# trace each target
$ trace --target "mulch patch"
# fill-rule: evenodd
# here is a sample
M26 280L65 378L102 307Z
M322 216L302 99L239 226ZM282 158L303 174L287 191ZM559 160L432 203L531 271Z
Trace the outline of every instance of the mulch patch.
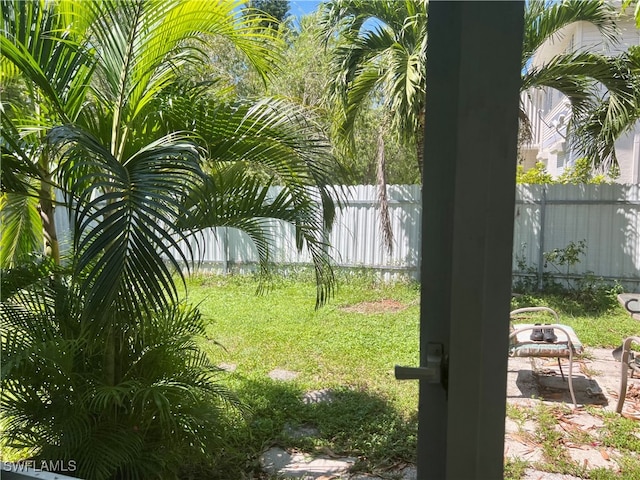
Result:
M407 308L407 305L395 300L389 299L383 299L379 300L366 302L361 302L357 304L341 307L341 310L346 312L353 313L371 314L378 313L392 313L401 311Z

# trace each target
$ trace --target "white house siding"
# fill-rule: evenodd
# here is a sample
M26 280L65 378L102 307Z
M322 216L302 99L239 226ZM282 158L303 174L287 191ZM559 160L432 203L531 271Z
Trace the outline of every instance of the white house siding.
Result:
M550 89L545 89L536 94L528 92L535 103L529 108L539 117L539 121L533 122L534 138L538 141L531 144L525 152L525 168L531 168L536 161L545 162L549 173L554 176L560 175L576 158L569 152L564 151L568 148L562 137L566 132L566 122L569 118L570 110L568 103L563 103L564 97ZM553 56L570 51L590 51L613 55L623 52L631 45L640 45L640 31L635 26L634 19L626 15L617 22L621 33L619 43L606 42L595 26L585 22L580 22L564 28L549 42L541 47L534 57L532 65L539 66L550 60ZM621 173L615 182L623 184L633 184L640 183L640 121L636 126L616 143L616 153Z
M617 24L620 31L619 42L614 43L608 42L604 42L603 38L595 26L585 22L580 22L576 27L576 36L577 38L576 49L580 51L589 51L601 53L609 55L614 55L626 51L628 46L640 44L640 31L636 28L634 18L626 16L620 19Z

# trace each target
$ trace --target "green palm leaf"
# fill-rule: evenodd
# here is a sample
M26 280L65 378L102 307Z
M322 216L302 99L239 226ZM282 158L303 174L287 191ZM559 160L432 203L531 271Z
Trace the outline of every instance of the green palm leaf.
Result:
M74 34L63 21L66 17L64 9L68 2L57 3L40 0L26 2L20 1L2 0L2 17L0 47L4 57L15 65L39 90L53 110L65 121L75 118L81 109L89 85L92 69L91 54L74 41Z
M0 222L2 226L2 238L0 242L0 265L7 266L13 266L30 254L42 248L43 240L40 215L38 209L38 201L37 197L22 194L4 193L0 197Z
M610 72L606 58L598 54L586 53L580 53L555 56L551 61L538 67L532 68L523 75L522 86L523 90L546 87L553 88L561 92L570 100L574 114L580 115L592 107L597 97L597 89L593 78L585 76L585 71L589 71L593 75L601 77Z
M18 129L9 117L4 108L0 108L0 115L2 130L2 136L0 142L0 149L2 156L2 160L0 166L1 174L0 191L24 195L35 195L36 191L32 183L40 177L38 170L31 160L31 157L28 152L30 145L22 139Z
M426 2L405 1L401 2L386 1L370 2L359 0L335 0L324 5L323 23L326 37L338 31L339 35L338 45L334 51L333 92L343 107L343 113L337 125L337 132L342 140L350 141L356 116L378 94L391 113L391 126L404 140L415 141L417 131L422 125L421 117L424 106L425 80L424 61L426 57ZM363 29L364 22L373 18L381 24L371 29Z
M190 252L184 252L178 248L182 235L172 236L173 226L181 213L180 198L197 184L200 173L199 163L200 151L195 145L191 134L174 134L154 142L121 164L97 140L81 130L70 127L56 127L49 135L50 142L59 148L62 156L61 169L66 190L74 193L74 249L76 253L75 267L78 275L86 275L80 291L87 296L89 312L103 312L116 303L120 308L140 310L166 304L165 292L175 298L176 292L172 278L174 268L180 271L180 261L188 263Z
M180 68L188 62L203 58L196 46L202 35L221 35L230 38L234 43L265 76L278 56L279 45L275 41L272 34L260 28L251 16L240 17L234 12L241 2L203 2L195 0L142 0L134 2L107 1L103 2L87 2L92 10L92 16L99 19L91 25L92 39L98 55L98 74L101 88L95 92L102 103L111 107L113 114L110 150L116 158L123 158L128 137L141 117L149 113L149 105L153 103L157 95L176 81Z
M564 27L576 22L587 22L596 27L606 42L615 43L617 39L618 30L616 26L617 12L610 3L593 0L569 0L557 2L539 0L527 2L525 14L525 29L523 53L523 90L543 87L556 89L566 96L571 103L572 115L568 129L567 136L576 152L589 158L593 166L607 169L616 167L615 141L633 126L637 118L635 110L640 92L637 77L630 73L632 61L627 53L616 58L588 52L568 53L555 56L549 62L533 67L531 63L533 56L543 44L560 36ZM527 126L529 119L522 123Z
M605 171L616 167L617 163L615 144L616 140L631 130L640 118L640 46L631 48L620 56L607 59L607 75L599 80L607 87L607 91L603 96L601 102L581 118L572 140L575 148L591 160L594 166Z
M110 347L96 331L91 318L87 319L80 290L61 275L53 282L46 266L26 264L20 268L2 272L3 294L0 310L2 317L0 344L3 359L0 396L3 425L3 446L26 448L33 459L57 459L76 462L78 476L91 479L126 478L174 478L181 465L203 452L205 456L216 453L217 430L223 425L222 410L237 405L237 400L216 382L219 371L197 347L195 336L204 333L203 319L197 310L178 305L141 317L128 317L129 329L118 334L121 340L118 358L122 376L118 382L109 383L104 358Z
M563 28L573 23L582 21L587 22L597 27L599 31L606 41L613 42L617 41L617 36L618 31L615 22L617 12L610 3L597 0L564 0L559 2L548 0L531 0L526 2L525 15L525 27L523 45L523 68L528 64L534 54L542 44L558 35Z
M340 189L333 186L333 180L338 172L329 145L318 126L304 109L285 100L267 99L255 104L242 103L230 106L218 106L207 100L196 101L183 96L168 99L163 109L167 115L167 129L183 129L195 132L206 142L208 179L202 188L192 193L186 202L190 215L182 218L179 225L183 228L195 231L206 227L229 226L243 230L252 238L257 247L263 271L267 270L270 260L268 227L270 219L281 220L296 226L298 249L307 248L312 256L319 284L318 305L326 301L333 287L334 281L323 233L330 229L335 217L335 208L342 200ZM275 184L283 190L274 199L268 188Z

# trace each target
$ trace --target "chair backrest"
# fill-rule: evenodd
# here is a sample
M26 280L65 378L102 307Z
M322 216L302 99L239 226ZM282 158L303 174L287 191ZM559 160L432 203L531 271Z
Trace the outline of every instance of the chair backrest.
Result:
M513 319L513 317L523 313L536 312L545 312L551 314L555 317L555 323L559 323L559 316L556 311L548 307L539 306L537 307L526 307L517 309L510 312L510 318Z

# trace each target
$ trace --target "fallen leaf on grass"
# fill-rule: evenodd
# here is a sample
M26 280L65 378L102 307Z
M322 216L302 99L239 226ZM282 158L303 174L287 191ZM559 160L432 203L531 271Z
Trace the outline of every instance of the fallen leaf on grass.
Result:
M563 429L566 432L570 434L582 431L583 429L575 423L561 419L558 419L558 424L562 430Z
M610 461L610 457L606 450L604 449L600 449L601 456L602 456L604 460L609 461Z
M527 436L516 433L509 433L508 437L522 444L538 448L540 444L534 441L533 441Z
M321 447L320 450L326 455L332 458L342 458L342 456L337 454L334 452L329 448L325 446L323 447Z
M628 389L626 394L626 398L629 399L640 399L640 386L636 385L631 385Z
M569 442L565 442L565 446L568 448L571 448L583 450L588 450L591 448L587 445L577 443Z

